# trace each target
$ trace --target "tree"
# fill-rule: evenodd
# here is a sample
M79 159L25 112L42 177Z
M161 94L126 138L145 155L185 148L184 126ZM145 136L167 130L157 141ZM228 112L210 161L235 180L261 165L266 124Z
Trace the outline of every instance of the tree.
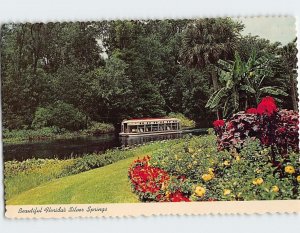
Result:
M181 52L181 56L184 63L190 66L195 67L202 69L205 67L210 70L210 75L213 86L213 90L217 91L219 88L217 73L215 66L220 58L226 60L233 56L232 55L238 39L240 35L240 31L243 29L243 25L228 18L217 18L215 19L204 19L196 20L188 25L186 30L184 31L183 42L183 46ZM218 112L218 118L220 115Z
M213 94L207 102L206 107L213 109L223 106L223 112L225 117L229 117L234 113L248 108L251 103L255 106L259 103L260 99L265 95L279 96L281 95L285 96L289 95L277 86L266 86L266 80L274 78L274 73L272 70L272 62L275 58L264 56L257 58L254 51L247 62L243 62L238 53L235 54L235 58L233 62L220 60L219 63L220 75L220 79L223 85L220 89Z
M92 71L90 75L92 76L90 80L91 90L94 106L92 106L96 112L95 119L99 121L109 121L115 124L119 123L122 119L126 117L130 114L133 95L132 83L126 74L125 71L128 66L124 61L119 58L118 59L119 53L115 52L111 57L106 60L105 67Z
M297 84L297 57L296 38L294 41L282 47L283 48L279 51L282 57L282 62L283 70L285 75L289 81L289 85L290 95L292 100L293 108L294 111L298 111L298 105Z

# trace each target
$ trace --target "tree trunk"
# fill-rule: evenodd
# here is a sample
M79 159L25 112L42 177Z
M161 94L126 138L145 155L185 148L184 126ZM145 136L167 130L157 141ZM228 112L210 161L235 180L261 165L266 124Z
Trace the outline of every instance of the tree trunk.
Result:
M211 73L211 77L213 85L214 92L218 91L219 89L217 73L214 66L213 68L212 66ZM222 117L222 113L220 109L217 109L216 111L217 119L223 118Z
M213 67L211 71L211 77L213 85L214 91L217 91L219 88L218 84L217 75L215 68Z
M291 76L290 74L290 81L291 85L290 92L292 100L293 106L293 110L297 112L298 112L298 105L297 96L296 85L295 81L292 74Z

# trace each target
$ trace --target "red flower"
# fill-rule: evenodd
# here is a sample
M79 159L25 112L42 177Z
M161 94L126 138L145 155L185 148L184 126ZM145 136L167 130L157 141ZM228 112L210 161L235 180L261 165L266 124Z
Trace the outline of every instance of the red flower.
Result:
M257 109L255 108L250 108L246 110L246 113L249 114L257 114Z
M215 128L222 127L226 124L225 123L224 120L215 120L213 123L213 125Z
M261 102L270 102L274 104L276 104L274 98L269 96L267 96L263 98Z
M260 102L257 108L257 112L259 115L263 115L265 114L269 116L270 116L275 112L277 111L277 107L275 103L275 100L271 97L266 97L262 99L261 104Z
M149 163L150 157L144 157L146 158L136 160L129 169L129 176L132 186L135 191L143 200L152 201L170 201L174 202L187 201L191 201L179 190L172 194L168 198L163 189L163 187L166 183L170 182L170 177L168 173L160 168L154 167L148 165ZM176 178L183 181L186 178L182 176Z
M171 202L190 202L190 200L186 197L184 196L182 192L178 191L176 191L176 192L170 195L170 198Z

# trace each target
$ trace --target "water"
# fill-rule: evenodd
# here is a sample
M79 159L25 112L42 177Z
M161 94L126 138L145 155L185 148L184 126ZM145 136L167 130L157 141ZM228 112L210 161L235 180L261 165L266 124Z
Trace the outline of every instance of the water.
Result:
M69 139L58 139L43 141L32 142L28 142L20 144L4 144L3 148L4 156L4 161L16 160L21 161L32 158L51 158L66 159L83 155L83 154L95 152L104 152L108 149L125 146L132 146L146 143L150 141L165 140L170 139L181 138L185 133L179 134L171 134L150 136L128 137L120 137L116 134L105 134L97 137L93 136L78 137ZM196 135L204 134L205 130L198 129L187 132Z

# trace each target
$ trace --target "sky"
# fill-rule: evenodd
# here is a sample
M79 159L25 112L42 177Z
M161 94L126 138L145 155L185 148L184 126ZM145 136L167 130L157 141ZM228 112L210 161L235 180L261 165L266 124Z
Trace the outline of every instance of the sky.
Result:
M242 33L244 35L250 34L254 36L257 35L261 37L269 40L272 42L280 41L284 45L288 43L293 41L296 36L296 19L293 17L250 17L246 18L237 18L237 20L242 21L245 27Z

